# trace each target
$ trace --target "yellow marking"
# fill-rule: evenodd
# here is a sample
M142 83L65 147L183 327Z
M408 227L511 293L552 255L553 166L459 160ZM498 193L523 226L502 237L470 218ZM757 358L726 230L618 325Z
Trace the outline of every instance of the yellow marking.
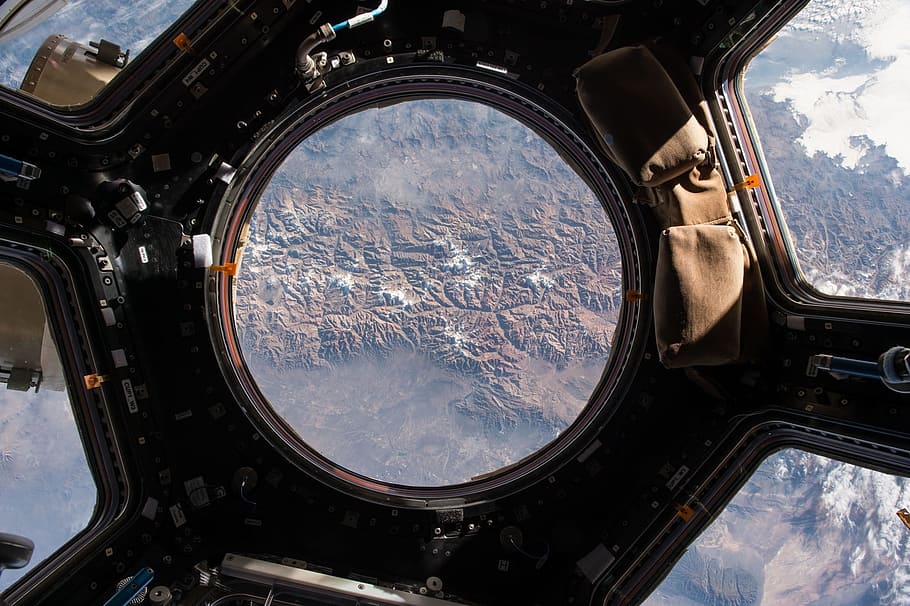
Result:
M677 516L681 518L683 521L687 521L691 518L694 513L694 511L690 506L686 505L682 505L676 504Z
M752 189L759 187L761 183L758 174L753 174L748 177L742 182L734 185L732 189L727 193L732 193L738 191Z
M102 375L94 374L84 375L84 384L87 389L95 389L100 387L102 383L106 381L108 377Z
M214 265L210 266L210 270L214 272L218 272L223 273L230 276L235 276L237 272L237 263L226 263L222 265Z
M191 41L185 33L181 33L177 36L173 40L174 45L179 49L184 52L190 52L192 47Z

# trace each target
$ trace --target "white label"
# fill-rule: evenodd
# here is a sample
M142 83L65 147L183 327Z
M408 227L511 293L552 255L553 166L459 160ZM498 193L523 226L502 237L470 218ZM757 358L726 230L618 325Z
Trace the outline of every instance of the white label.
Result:
M368 12L354 17L348 20L349 28L354 28L359 26L373 21L374 19L372 13Z
M138 413L138 406L131 380L125 378L122 382L122 386L127 402L129 412L133 414Z
M596 440L585 449L585 451L576 459L580 463L584 463L596 450L600 448L602 444L600 440Z
M125 352L123 349L119 349L115 350L112 350L111 354L113 363L116 368L119 368L127 366L127 360Z
M175 527L179 528L186 523L186 518L184 513L179 503L174 505L169 508L170 514L174 523Z
M192 410L185 410L185 411L175 414L175 420L179 421L182 420L192 417Z
M141 512L142 517L144 517L150 520L154 520L156 516L157 512L158 502L155 498L149 497L146 502Z
M676 472L670 479L667 483L666 486L668 489L673 490L685 476L690 470L687 466L681 466Z
M116 325L116 319L114 311L110 308L104 308L100 310L104 321L106 326L112 326Z
M189 86L210 66L210 62L204 58L184 77L182 81L185 86Z
M483 69L504 75L508 75L508 70L500 66L485 62L481 61L477 61L476 66Z
M149 262L148 254L145 246L139 246L138 249L139 254L141 263L146 264Z

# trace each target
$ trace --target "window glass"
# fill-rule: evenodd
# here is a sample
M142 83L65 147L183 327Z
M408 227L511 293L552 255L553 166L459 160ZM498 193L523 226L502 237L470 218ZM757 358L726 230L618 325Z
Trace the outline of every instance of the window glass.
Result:
M910 531L895 513L910 504L910 482L906 479L790 448L767 458L726 508L685 553L655 592L644 602L645 606L691 606L717 603L740 606L767 606L800 604L826 606L910 604Z
M24 536L34 541L35 549L30 564L24 569L3 571L0 577L0 592L86 528L95 510L98 491L88 463L59 367L58 357L51 336L47 334L41 296L27 275L0 262L0 409L0 532Z
M784 215L801 269L811 285L825 294L910 301L910 214L906 213L910 200L910 112L906 112L906 84L910 79L910 40L905 32L910 19L910 4L902 0L812 0L749 65L744 80L745 95L761 141L780 210Z
M0 84L13 89L21 88L55 105L76 105L87 101L120 71L118 67L96 57L90 43L99 43L104 39L120 47L133 60L192 4L192 0L156 0L152 2L128 3L108 0L12 0L0 5ZM65 36L66 40L56 39L57 35Z
M556 438L583 411L605 368L622 299L621 264L615 233L596 195L551 146L525 125L486 105L452 98L404 102L349 115L304 140L276 171L251 217L249 238L236 282L235 317L244 357L265 397L309 446L340 465L377 480L413 486L437 486L464 482L521 460Z

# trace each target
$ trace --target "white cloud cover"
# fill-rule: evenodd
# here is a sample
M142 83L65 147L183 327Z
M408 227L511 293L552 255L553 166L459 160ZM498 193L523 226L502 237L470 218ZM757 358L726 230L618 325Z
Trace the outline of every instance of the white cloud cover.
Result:
M855 138L866 136L876 145L884 145L887 154L895 158L905 175L910 171L910 113L906 109L906 86L910 78L910 36L906 35L906 24L910 22L910 4L902 0L882 0L878 2L813 3L810 11L781 34L804 36L807 31L830 36L840 41L856 43L865 50L871 69L861 74L843 75L842 63L822 72L794 70L772 89L775 101L790 101L793 110L806 119L807 127L800 140L810 154L820 152L833 157L840 156L845 167L856 168L866 149L864 143Z

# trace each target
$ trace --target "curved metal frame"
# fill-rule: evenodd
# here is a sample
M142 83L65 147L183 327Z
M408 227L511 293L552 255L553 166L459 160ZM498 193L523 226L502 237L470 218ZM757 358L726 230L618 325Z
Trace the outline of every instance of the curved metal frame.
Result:
M76 557L87 550L96 550L121 527L116 521L125 508L135 501L135 492L129 474L124 473L123 450L116 433L104 429L109 424L107 404L101 392L90 392L82 385L82 376L92 373L86 361L95 358L90 342L84 338L85 319L78 303L79 297L73 291L74 279L65 260L59 259L54 249L26 243L15 236L8 238L0 233L0 259L28 274L40 289L46 309L48 325L53 335L64 374L68 380L67 394L85 450L86 459L91 469L97 489L96 507L86 527L48 559L41 563L4 593L11 605L39 593L41 588L65 575Z
M836 315L846 312L875 321L882 321L886 315L896 319L905 319L908 313L907 302L827 295L820 292L808 281L803 273L781 209L778 205L756 129L745 102L742 74L747 63L762 49L764 44L804 8L810 0L790 0L783 2L757 25L755 29L726 52L714 58L712 72L706 72L705 84L715 90L707 91L714 115L727 115L730 122L728 126L736 141L724 140L729 169L740 169L734 178L742 178L751 173L762 174L761 184L753 193L741 192L744 205L753 208L746 215L751 233L764 236L753 238L761 260L767 284L784 301L795 309L817 313L822 311Z
M240 235L274 171L301 140L328 124L365 107L420 98L454 97L484 103L518 120L548 141L595 191L616 232L622 258L624 291L641 290L650 267L650 254L637 220L622 202L620 191L592 148L567 121L558 117L543 98L513 82L502 82L470 69L417 66L391 69L346 82L290 111L248 154L223 199L213 230L216 262L232 262ZM340 467L304 445L292 429L268 405L243 360L234 325L231 278L211 274L206 296L211 336L217 348L221 368L238 401L251 403L244 411L277 449L322 482L375 502L418 508L473 502L513 492L554 469L589 444L612 411L611 403L624 396L641 354L650 314L643 305L623 303L609 361L599 384L583 413L559 438L522 461L479 480L453 486L420 488L382 483Z

